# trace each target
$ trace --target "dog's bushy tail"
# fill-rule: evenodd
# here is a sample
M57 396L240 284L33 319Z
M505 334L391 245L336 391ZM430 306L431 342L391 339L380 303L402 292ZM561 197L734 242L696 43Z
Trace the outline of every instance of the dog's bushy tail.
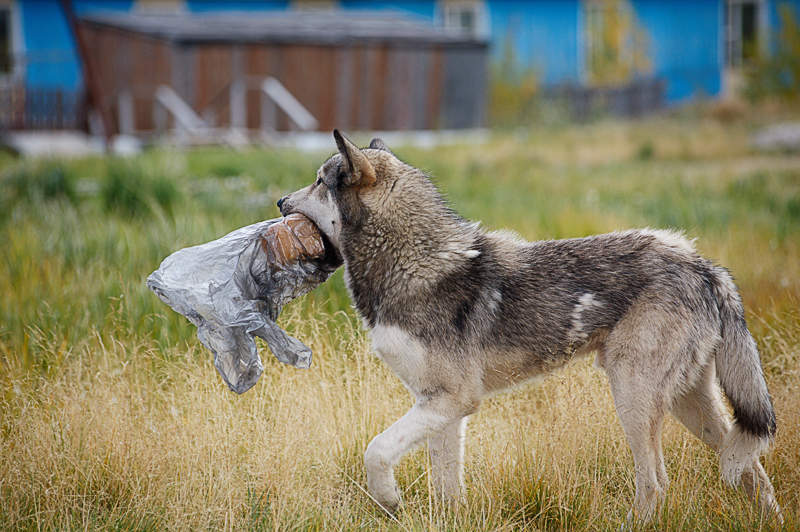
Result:
M712 285L720 314L722 341L716 355L716 370L721 385L733 408L735 421L723 444L721 451L721 466L723 479L732 484L738 484L742 472L752 467L753 463L770 445L776 430L776 422L773 407L761 366L758 349L746 325L742 303L734 282L727 270L715 266Z

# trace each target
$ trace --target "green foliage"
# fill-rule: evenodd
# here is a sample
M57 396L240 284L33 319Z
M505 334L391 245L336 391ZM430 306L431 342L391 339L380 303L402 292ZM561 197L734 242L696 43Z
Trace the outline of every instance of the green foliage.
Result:
M309 154L291 150L205 148L184 152L154 150L125 161L96 158L48 162L4 161L3 190L14 196L13 214L0 227L0 479L0 529L247 529L508 530L525 529L618 530L633 498L633 465L603 376L586 361L536 387L494 397L473 417L467 449L467 505L453 512L433 503L425 453L409 456L396 470L407 503L397 522L385 516L364 493L363 451L368 441L410 406L404 387L371 353L339 272L317 289L287 306L279 323L315 351L311 370L299 371L276 362L259 341L266 369L258 386L243 397L227 393L193 327L145 288L144 279L173 250L211 240L245 224L278 216L275 199L308 183L329 152ZM391 146L402 159L431 173L458 213L481 221L487 229L508 228L528 239L570 237L639 226L676 227L697 238L703 254L730 268L740 286L782 426L775 450L765 461L784 507L788 529L798 528L797 434L798 302L800 295L800 175L790 155L750 158L746 150L748 131L741 126L680 118L636 123L600 121L590 126L549 127L496 135L485 145L440 146L432 150ZM671 484L666 507L652 527L664 530L751 529L765 526L739 493L721 485L717 457L676 425L667 424L666 451Z
M252 531L260 531L275 530L275 525L270 506L270 494L266 491L259 493L248 487L246 496L249 513L247 528Z
M129 217L151 214L153 205L157 205L167 213L172 213L173 206L180 197L180 193L173 180L163 176L151 177L144 172L141 165L123 160L116 160L109 163L105 179L101 189L101 199L106 210L116 212Z
M147 201L144 177L139 167L120 161L110 163L101 191L102 202L107 211L118 211L129 216L148 214L149 210Z
M510 127L533 123L538 112L539 96L537 77L533 70L521 68L517 63L514 53L510 34L505 39L502 58L491 65L488 108L489 124L495 127Z
M174 205L180 198L180 192L173 180L162 176L158 176L150 181L150 189L153 197L158 205L167 213L172 214Z
M22 164L9 170L2 178L2 194L4 199L11 203L22 200L32 202L62 199L72 202L76 200L76 189L74 179L63 164L55 161L44 161Z
M587 56L587 69L592 83L598 85L618 85L629 81L636 76L649 73L653 67L649 58L649 39L645 29L639 25L634 13L633 8L628 0L596 0L585 3L588 34L586 38L589 48Z
M745 71L746 79L745 95L752 101L758 101L767 98L775 98L796 103L800 97L800 25L792 6L787 4L783 4L778 7L781 23L779 32L771 51L757 55L753 65Z
M644 161L650 160L654 157L655 153L655 149L653 145L652 141L648 140L641 144L637 150L637 159Z

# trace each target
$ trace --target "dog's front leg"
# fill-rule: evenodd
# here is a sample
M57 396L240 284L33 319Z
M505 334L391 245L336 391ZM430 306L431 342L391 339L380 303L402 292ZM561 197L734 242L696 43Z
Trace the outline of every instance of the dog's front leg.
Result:
M464 435L467 418L463 417L447 426L441 431L430 436L428 445L431 464L431 476L433 488L438 497L448 502L459 502L464 496L463 472Z
M393 476L393 467L406 453L432 435L438 433L450 425L459 421L467 413L454 405L452 401L440 397L435 399L419 400L405 415L383 432L375 437L368 446L365 455L368 491L380 505L390 512L395 512L400 503L400 496Z

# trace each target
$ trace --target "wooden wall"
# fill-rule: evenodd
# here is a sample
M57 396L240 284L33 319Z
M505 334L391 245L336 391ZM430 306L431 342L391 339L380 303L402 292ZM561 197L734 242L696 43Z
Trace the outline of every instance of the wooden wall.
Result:
M277 78L316 118L322 131L338 128L349 130L383 130L457 128L484 126L487 85L487 48L483 46L420 45L416 46L348 44L336 47L298 44L178 44L104 26L83 22L80 26L89 46L91 66L96 70L104 104L114 117L114 128L119 129L119 94L127 90L133 99L135 132L144 132L171 127L171 121L154 106L155 89L162 84L169 85L200 115L222 128L230 125L231 117L229 90L237 78L246 83L246 127L254 130L262 128L260 81L269 76ZM266 115L270 127L279 130L291 129L288 116L277 110Z
M172 81L172 66L171 49L167 42L130 32L104 27L81 24L80 29L89 52L88 65L92 70L100 96L101 112L109 113L114 134L120 132L120 115L119 104L120 96L126 93L132 102L133 114L133 126L136 131L148 131L156 129L158 116L154 109L154 99L155 89L162 84L170 85ZM164 127L169 126L168 118L164 117ZM91 86L86 90L94 90Z

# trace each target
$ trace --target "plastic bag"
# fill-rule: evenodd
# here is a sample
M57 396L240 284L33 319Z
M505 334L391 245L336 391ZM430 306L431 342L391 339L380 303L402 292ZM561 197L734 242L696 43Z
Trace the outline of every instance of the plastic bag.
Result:
M278 327L275 322L283 305L292 299L301 296L325 281L341 263L337 253L308 219L300 215L293 216L265 221L238 229L217 240L177 251L165 258L158 269L147 278L147 286L174 310L188 318L198 329L198 338L214 355L215 366L230 389L240 394L251 388L263 372L263 366L253 336L264 338L276 359L299 368L309 368L311 361L311 349Z

